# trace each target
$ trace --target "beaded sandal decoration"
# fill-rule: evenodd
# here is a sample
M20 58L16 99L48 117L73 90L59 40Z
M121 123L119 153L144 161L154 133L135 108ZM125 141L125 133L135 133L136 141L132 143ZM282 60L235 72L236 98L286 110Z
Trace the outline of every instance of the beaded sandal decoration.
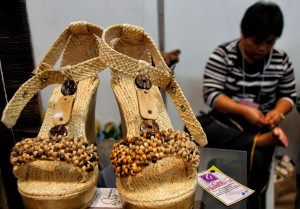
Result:
M73 209L86 208L92 202L96 189L98 174L98 159L97 148L94 144L95 140L95 122L94 117L96 93L99 83L97 74L105 68L99 57L99 38L102 34L102 28L85 22L73 22L61 34L38 66L33 72L33 77L21 86L4 110L1 121L9 128L14 125L24 107L37 92L51 84L60 84L54 90L49 102L40 132L36 138L28 138L16 143L11 152L11 161L14 174L18 179L18 189L22 197L25 206L29 209ZM62 53L62 57L59 70L53 68Z
M197 181L196 175L200 160L199 152L196 143L203 147L208 142L201 126L194 115L178 84L174 79L174 75L164 61L159 51L149 35L140 27L126 24L123 25L114 25L104 30L101 43L100 55L105 64L110 68L112 78L111 85L119 106L123 126L124 136L119 143L115 144L111 154L111 161L117 178L116 183L124 208L137 209L145 208L152 209L192 209ZM159 88L164 88L171 98L191 135L180 131L174 131L163 102Z

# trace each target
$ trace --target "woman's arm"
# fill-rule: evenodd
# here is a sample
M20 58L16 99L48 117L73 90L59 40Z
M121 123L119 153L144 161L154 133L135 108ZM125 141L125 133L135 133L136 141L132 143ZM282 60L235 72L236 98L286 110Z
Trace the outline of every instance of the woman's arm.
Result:
M231 114L238 115L244 118L250 123L258 127L261 127L267 124L265 118L265 117L261 111L255 108L236 102L227 96L223 94L221 94L215 99L214 108L215 109L220 112L227 114Z

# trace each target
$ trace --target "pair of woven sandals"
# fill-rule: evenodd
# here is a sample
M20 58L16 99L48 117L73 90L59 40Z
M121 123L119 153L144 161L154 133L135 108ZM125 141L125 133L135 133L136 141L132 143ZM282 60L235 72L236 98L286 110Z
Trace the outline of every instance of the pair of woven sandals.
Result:
M124 138L114 145L111 155L111 160L117 179L117 186L124 208L136 209L141 208L188 209L192 207L196 185L197 185L196 170L200 162L199 151L195 143L203 146L207 143L205 134L190 107L172 73L162 58L161 54L149 35L140 27L126 24L120 25L113 25L104 30L98 26L84 22L73 22L63 31L44 58L33 72L33 76L21 86L7 105L2 116L2 122L9 128L13 127L22 110L32 97L42 89L52 84L59 84L55 89L50 99L38 137L25 139L17 143L12 150L10 160L14 167L13 171L18 180L18 189L26 207L34 209L63 208L73 209L86 208L93 200L96 188L98 175L98 162L97 147L95 143L95 100L99 82L98 73L109 67L112 76L111 85L119 106L123 129ZM159 88L166 90L173 102L191 135L180 131L174 131L163 102ZM61 59L58 70L53 66Z

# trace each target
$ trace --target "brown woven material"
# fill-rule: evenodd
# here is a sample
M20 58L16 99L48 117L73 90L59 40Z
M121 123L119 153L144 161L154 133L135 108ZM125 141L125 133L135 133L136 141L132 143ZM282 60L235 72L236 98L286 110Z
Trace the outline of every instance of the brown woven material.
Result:
M167 113L159 88L165 88L175 105L182 119L197 143L203 146L207 143L206 137L201 126L195 117L189 104L185 98L178 84L174 79L174 77L164 61L159 51L149 35L146 34L142 28L135 26L125 24L123 25L114 25L104 30L100 50L100 55L106 65L110 68L112 77L111 85L119 106L122 122L124 132L125 140L121 140L123 144L117 145L112 154L117 156L112 159L116 161L113 165L118 166L117 161L121 161L122 157L118 159L118 151L122 153L121 149L129 143L128 141L140 136L141 124L148 116L142 116L143 106L150 108L152 113L158 111L153 117L158 126L160 131L167 130L173 130L172 125ZM127 168L122 173L116 173L117 177L117 187L121 197L124 208L138 209L141 208L190 209L193 204L193 199L196 186L196 169L182 158L174 156L167 156L142 168L141 172L136 173L132 170L134 174L126 176ZM141 90L136 85L136 80L137 75L144 75L152 81L152 86L149 90L145 91L151 101L143 101L143 98L138 98ZM124 166L115 167L115 173ZM128 153L135 152L128 147Z
M94 144L95 138L95 114L94 116L96 94L99 83L97 74L105 68L99 57L99 39L103 33L100 27L84 22L74 22L69 25L58 38L39 65L33 72L33 77L23 84L6 107L3 114L2 121L6 126L11 127L14 125L20 113L29 100L40 90L51 84L63 84L67 79L76 81L78 83L71 114L71 121L65 125L68 132L68 137L74 138L74 143L79 137ZM72 164L72 159L67 161L59 161L40 156L39 159L26 161L19 165L14 165L14 173L18 180L18 189L27 208L34 209L48 209L53 208L62 209L66 208L73 209L86 208L91 202L95 193L98 175L98 166L95 166L92 171L88 173ZM38 138L43 140L48 137L49 131L54 125L54 110L58 99L62 97L61 89L61 85L58 85L54 90L49 102ZM54 69L54 65L62 55L60 69ZM69 143L65 145L65 150L73 148ZM14 157L15 153L10 156ZM23 150L27 148L24 146Z

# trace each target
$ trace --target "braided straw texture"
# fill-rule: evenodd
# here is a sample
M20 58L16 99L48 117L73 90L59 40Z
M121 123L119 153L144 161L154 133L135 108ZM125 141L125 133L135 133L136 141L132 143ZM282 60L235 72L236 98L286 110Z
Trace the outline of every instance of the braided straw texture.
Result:
M126 25L115 25L104 30L100 47L100 55L104 63L110 68L112 77L111 85L119 106L125 136L132 137L139 136L140 132L140 126L143 120L139 112L139 102L137 96L137 87L135 83L136 76L141 74L149 77L152 83L152 87L148 90L154 95L155 103L158 109L158 115L155 121L158 124L160 131L169 129L173 129L172 125L167 113L160 91L158 87L166 89L185 123L198 143L203 146L206 144L206 137L201 126L194 115L178 84L174 80L171 72L164 61L158 49L150 37L140 27L124 24ZM117 187L125 208L137 209L142 208L190 209L193 202L193 197L197 183L196 174L196 170L191 165L187 165L184 160L176 157L167 157L145 167L142 172L132 176L117 178ZM155 67L151 66L152 61Z
M114 82L111 83L113 91L118 101L119 108L121 113L122 119L123 130L126 132L126 136L138 136L140 131L140 125L143 121L139 114L139 108L137 98L132 96L136 94L136 89L135 85L132 85L132 79L126 79L126 75L119 79L118 85ZM156 121L159 125L161 130L166 130L169 128L173 128L167 114L159 89L156 87L151 89L155 98L158 102L157 101L158 114L158 118Z
M136 95L135 77L140 74L144 74L150 77L153 87L150 89L155 92L159 112L159 116L157 122L161 130L172 127L170 120L166 112L158 87L166 89L182 119L197 143L203 146L207 144L206 136L200 124L196 118L188 102L184 96L177 82L173 79L173 75L162 58L161 54L149 35L145 33L142 28L135 26L125 24L123 25L113 25L106 29L103 34L103 39L100 44L100 55L103 61L111 70L112 78L112 88L118 101L125 131L125 136L134 136L138 135L141 121L142 120L137 110L138 105ZM150 67L149 52L155 67L151 66ZM149 64L145 65L141 60L147 61Z
M207 140L206 135L203 130L201 125L194 115L193 111L183 93L181 90L180 86L178 84L175 80L172 80L170 84L171 87L166 89L176 108L181 118L191 134L194 138L197 143L201 146L205 146L207 144Z
M86 208L90 205L94 198L98 176L98 170L99 169L95 168L96 171L92 173L92 176L83 184L80 183L74 184L74 182L51 182L43 181L45 182L37 181L29 181L31 182L20 180L18 182L18 189L22 197L23 202L27 209L34 209L67 209L82 209Z
M50 49L40 64L34 71L34 76L21 86L6 108L3 120L12 126L30 97L31 97L43 88L51 84L63 84L67 78L78 82L77 89L71 115L71 120L66 126L69 137L83 137L93 143L95 140L95 127L94 117L96 93L99 84L99 80L96 74L106 68L99 58L99 43L98 39L102 34L102 29L97 26L84 22L75 22L70 24L58 38L54 44ZM62 161L37 160L30 163L25 163L19 168L15 167L14 171L17 175L27 177L18 179L18 188L20 193L27 208L38 209L42 208L47 209L53 208L60 209L68 208L73 209L86 208L93 198L97 182L98 174L98 166L86 176L85 176L71 164L68 164ZM58 99L63 96L61 92L61 85L58 85L54 90L49 102L39 136L44 137L48 136L49 130L54 126L53 122L54 110ZM60 67L57 71L53 67L60 57L63 51ZM23 96L26 91L26 97Z
M74 55L69 57L70 63L62 64L59 69L54 69L54 66L64 50L67 43L70 37L80 45L81 39L89 47L93 44L98 45L96 37L100 37L102 33L102 29L94 25L82 22L76 22L65 29L47 53L36 69L34 69L32 78L31 78L21 86L9 102L5 108L2 115L1 121L9 128L14 126L21 112L25 106L31 99L35 95L42 89L52 84L63 84L66 78L68 78L66 73L69 69L72 73L72 79L77 82L91 77L95 77L99 72L106 68L105 66L101 61L98 55L99 51L98 47L93 47L94 49L87 52L84 56L77 56L83 54L82 48L77 51L79 53L76 57L76 53L69 52ZM84 30L86 34L78 35L78 31L81 31ZM83 60L82 58L89 56L89 60ZM92 57L90 56L96 52L97 56ZM79 57L79 62L77 60L76 64L73 62ZM73 31L76 34L72 34Z
M196 170L191 168L187 168L184 161L176 157L167 157L160 160L159 163L153 163L148 166L140 173L135 176L130 176L122 178L117 178L117 187L123 201L124 201L141 208L156 208L167 207L173 204L173 208L178 204L194 194L197 184Z
M94 188L97 182L98 176L98 168L95 168L95 172L92 172L91 175L85 183L78 183L78 181L81 177L80 176L80 172L76 170L73 166L68 164L64 162L54 161L49 161L49 164L42 161L34 161L31 166L28 172L31 177L31 181L25 180L18 180L18 189L21 194L29 198L40 200L52 200L67 199L71 198L75 196L79 197L80 193L87 190ZM53 171L50 174L51 169ZM75 180L77 183L74 183Z
M72 137L85 136L91 144L95 142L95 131L94 127L95 119L94 121L95 110L96 94L99 83L99 80L96 78L92 78L88 79L79 82L75 101L73 106L72 113L72 118L69 124L66 126L68 131L68 136ZM50 98L41 129L38 136L43 137L48 136L50 130L53 126L53 119L56 101L62 95L60 91L61 86L57 86L54 90Z
M88 190L82 192L76 196L70 197L68 199L50 200L40 200L31 198L24 196L22 196L22 198L23 202L27 209L33 208L42 209L86 209L92 202L93 201L96 190L96 188L90 188L92 189Z
M111 83L113 91L117 99L122 119L123 129L127 136L138 136L140 131L140 125L143 120L138 113L139 113L139 107L136 95L136 87L134 83L135 76L140 72L132 71L129 69L139 69L139 64L138 60L124 55L120 53L116 53L116 51L107 45L104 44L100 51L101 56L105 63L110 64L111 72L113 79ZM172 127L171 123L169 119L158 87L150 88L157 101L158 114L159 118L155 121L159 124L161 130L165 130ZM145 60L149 62L148 52L145 46L136 44L131 42L125 43L119 41L115 43L116 48L120 44L127 44L128 50L125 48L123 52ZM132 28L128 27L123 30L123 34L129 39L133 39L133 42L138 41L142 38L141 28L133 28L138 31L132 31ZM150 75L155 77L157 82L166 83L159 74ZM160 71L160 73L165 73L164 71Z

